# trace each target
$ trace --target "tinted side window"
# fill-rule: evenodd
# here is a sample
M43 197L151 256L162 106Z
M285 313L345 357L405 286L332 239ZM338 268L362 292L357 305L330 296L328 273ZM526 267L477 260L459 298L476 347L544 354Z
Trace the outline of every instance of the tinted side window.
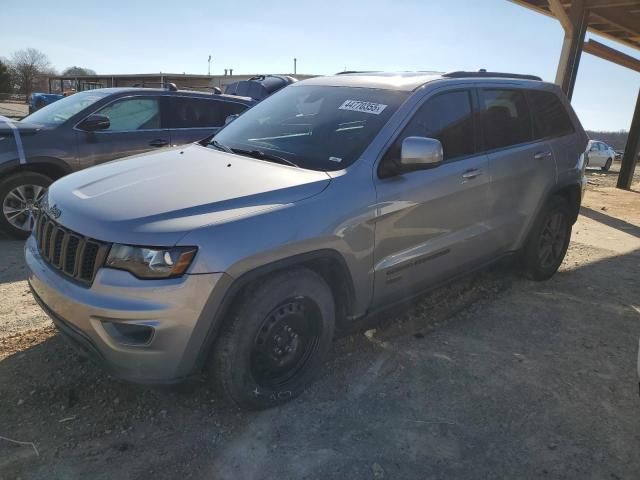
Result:
M527 142L533 140L532 122L527 103L523 91L517 90L490 89L492 90L483 90L482 95L483 109L482 120L485 138L486 149L491 150Z
M533 90L528 92L535 123L536 138L558 137L574 133L574 127L568 114L564 106L558 97L554 94L550 92Z
M196 128L219 127L224 126L226 118L230 115L242 113L247 107L239 103L231 102L226 102L212 99L180 97L172 97L171 102L172 107L169 122L170 128Z
M473 154L475 150L473 113L471 105L470 93L466 91L455 91L438 95L426 101L414 115L388 153L387 157L399 158L402 141L408 136L420 136L438 139L442 144L445 161L466 155Z
M104 107L95 113L108 117L110 121L110 126L106 131L129 131L136 130L157 129L161 128L161 123L160 108L158 99L150 98L125 98L127 99L118 100Z

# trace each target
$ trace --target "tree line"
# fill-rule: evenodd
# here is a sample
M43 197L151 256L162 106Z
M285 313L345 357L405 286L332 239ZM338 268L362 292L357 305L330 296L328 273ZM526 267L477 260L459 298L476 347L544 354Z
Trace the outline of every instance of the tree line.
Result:
M18 93L23 94L28 98L31 93L39 91L48 92L48 85L47 81L50 76L54 76L58 74L45 53L33 48L26 48L12 53L8 59L0 57L0 95ZM73 66L62 71L62 75L94 75L97 73L93 70L88 68Z
M588 136L592 139L601 141L607 144L616 150L624 150L627 142L628 131L620 130L622 131L587 131Z

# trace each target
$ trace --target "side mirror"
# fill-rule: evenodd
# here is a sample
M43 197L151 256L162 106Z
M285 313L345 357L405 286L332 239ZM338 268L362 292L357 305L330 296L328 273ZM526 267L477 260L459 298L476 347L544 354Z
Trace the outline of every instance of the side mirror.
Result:
M443 149L440 141L436 139L424 137L411 136L404 139L401 146L400 165L404 168L411 170L425 169L435 167L442 163L443 159Z
M225 120L225 125L229 124L230 123L239 117L239 114L234 114L227 116Z
M92 131L105 130L110 127L110 120L107 116L96 114L94 114L87 117L79 124L78 123L78 128L87 131Z

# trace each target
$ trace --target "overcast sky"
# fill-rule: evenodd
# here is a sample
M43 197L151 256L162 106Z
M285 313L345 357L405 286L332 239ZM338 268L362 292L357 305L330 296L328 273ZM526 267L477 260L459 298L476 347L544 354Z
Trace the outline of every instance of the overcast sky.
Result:
M329 74L345 69L384 70L436 70L441 71L486 69L539 75L553 82L564 33L557 21L503 0L365 0L211 1L190 0L185 2L135 1L84 2L66 7L47 1L0 1L3 21L0 31L0 57L8 57L17 49L33 47L47 54L53 66L59 70L75 65L91 68L102 74L167 72L206 74L208 54L213 56L212 73L221 74L225 68L233 68L235 73L292 73L294 56L298 58L298 73ZM585 54L582 59L573 102L585 128L607 130L628 129L640 84L640 74ZM596 39L637 57L640 53L596 37Z

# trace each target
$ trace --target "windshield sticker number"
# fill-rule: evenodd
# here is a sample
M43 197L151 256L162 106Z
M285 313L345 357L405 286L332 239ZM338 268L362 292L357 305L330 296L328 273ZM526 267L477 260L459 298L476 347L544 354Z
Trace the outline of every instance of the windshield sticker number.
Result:
M388 105L382 104L369 102L356 100L347 100L338 108L341 110L345 110L354 111L372 114L379 115Z

